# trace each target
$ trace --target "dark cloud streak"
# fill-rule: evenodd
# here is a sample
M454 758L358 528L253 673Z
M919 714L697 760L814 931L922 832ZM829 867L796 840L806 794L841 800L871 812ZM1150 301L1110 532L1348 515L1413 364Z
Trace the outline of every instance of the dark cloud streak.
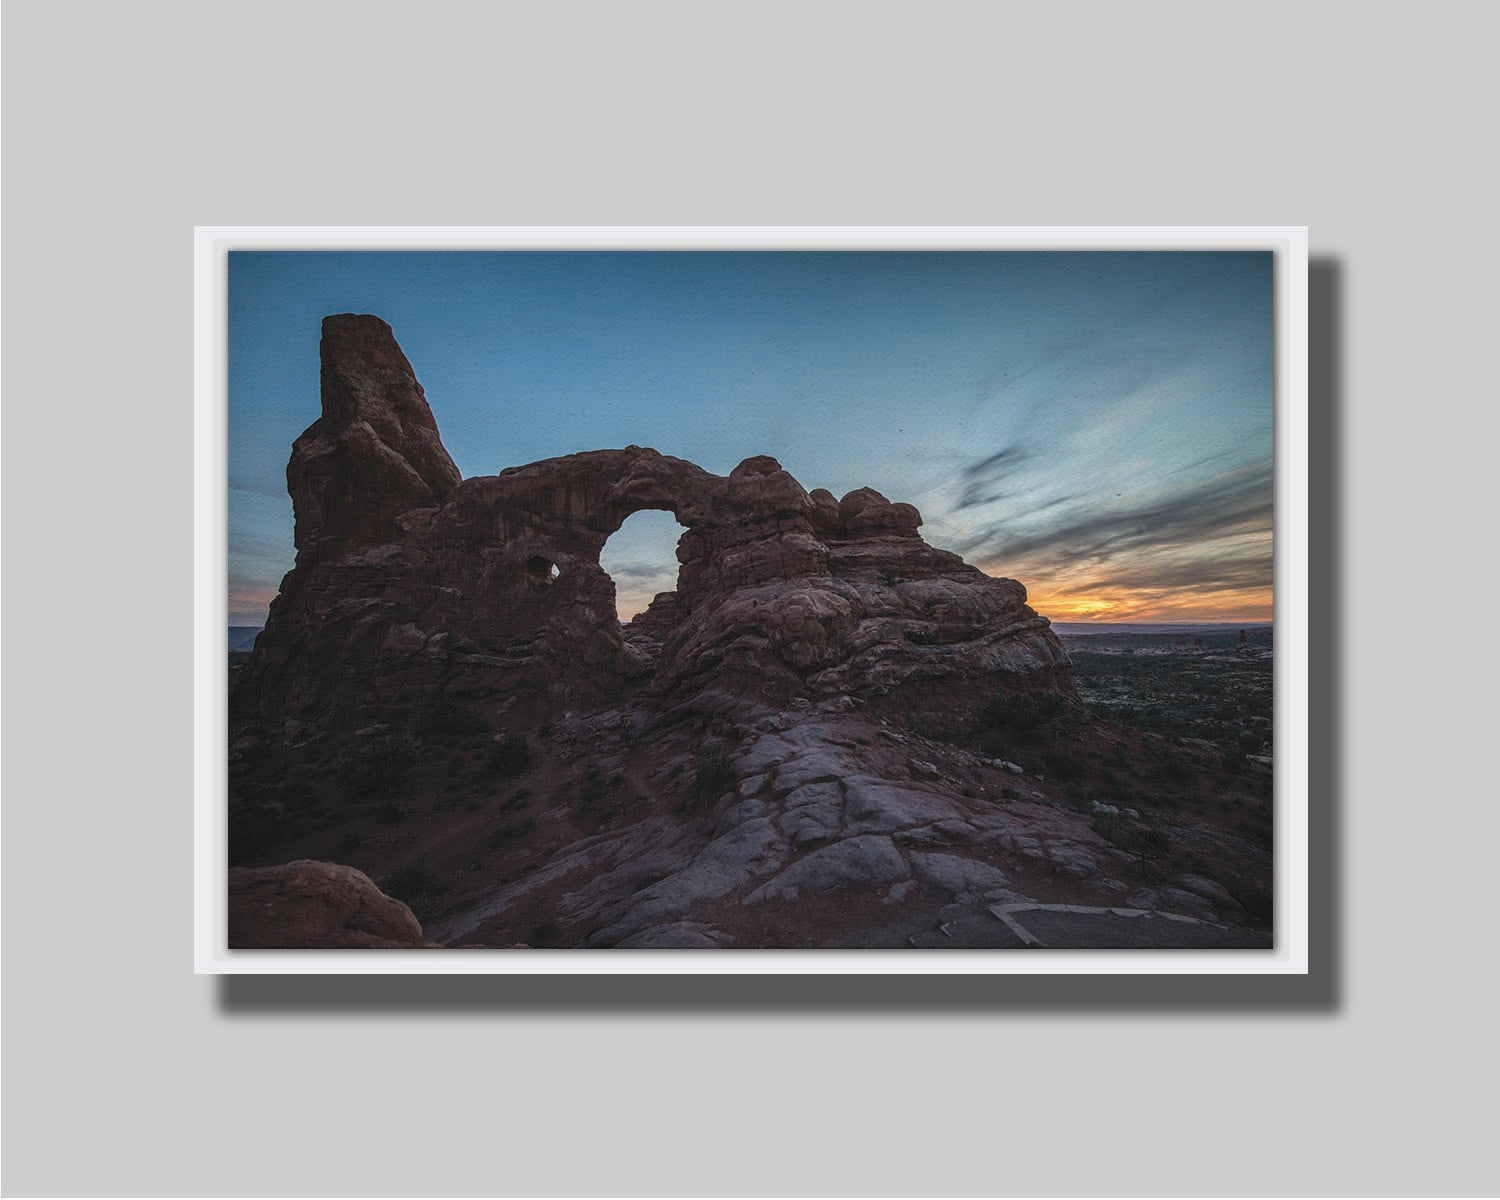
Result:
M1018 534L1009 532L1028 518L1060 504L1054 499L1026 513L1009 513L1005 526L995 525L964 540L963 553L974 553L1008 573L1022 563L1034 579L1037 572L1067 573L1071 586L1107 590L1113 588L1158 588L1189 591L1269 586L1272 576L1270 537L1272 526L1273 478L1270 462L1230 470L1152 497L1081 513L1076 510ZM1087 585L1075 578L1080 567L1091 572Z
M954 508L958 511L1012 498L1020 493L1014 490L996 490L1004 477L1032 457L1032 452L1017 442L964 469L964 488Z
M676 579L677 570L675 566L661 566L643 563L625 563L608 569L608 573L614 578L636 581L666 579Z

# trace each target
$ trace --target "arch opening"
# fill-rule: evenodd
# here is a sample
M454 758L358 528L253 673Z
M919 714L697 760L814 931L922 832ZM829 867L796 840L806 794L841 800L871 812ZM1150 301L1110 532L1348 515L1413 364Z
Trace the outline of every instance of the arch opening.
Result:
M677 585L678 565L676 550L678 541L685 529L670 511L642 510L630 515L609 538L600 554L600 565L615 582L618 617L622 623L627 623L648 607L657 594L674 591Z

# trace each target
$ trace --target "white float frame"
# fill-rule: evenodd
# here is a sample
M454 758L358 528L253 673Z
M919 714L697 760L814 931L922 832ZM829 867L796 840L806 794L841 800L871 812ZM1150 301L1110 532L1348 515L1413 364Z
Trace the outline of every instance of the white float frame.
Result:
M1306 227L643 227L387 228L196 227L195 233L195 782L194 815L195 882L194 960L196 973L321 974L1305 974L1309 973L1308 621L1308 275ZM227 284L229 251L270 250L601 250L1267 250L1273 253L1275 370L1274 679L1274 950L1251 950L556 950L230 950L227 946Z

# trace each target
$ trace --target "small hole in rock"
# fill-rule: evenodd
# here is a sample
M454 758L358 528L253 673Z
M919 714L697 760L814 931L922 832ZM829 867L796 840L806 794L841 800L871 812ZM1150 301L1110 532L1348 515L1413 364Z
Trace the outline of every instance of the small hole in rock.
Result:
M527 564L527 572L537 579L545 583L553 583L559 576L559 569L556 564L544 556L538 555L531 558Z

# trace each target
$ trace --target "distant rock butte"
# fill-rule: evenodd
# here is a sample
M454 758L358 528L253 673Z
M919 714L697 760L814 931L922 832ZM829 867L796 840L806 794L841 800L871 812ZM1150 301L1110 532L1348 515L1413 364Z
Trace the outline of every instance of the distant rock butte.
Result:
M1003 686L1070 691L1067 654L1045 620L1028 607L1021 583L991 577L921 539L918 509L863 487L839 499L821 488L808 492L772 457L752 456L724 477L641 446L579 453L464 480L444 448L422 388L387 324L375 316L347 314L325 318L321 348L322 416L295 441L286 476L295 511L297 557L235 689L235 710L241 717L323 726L338 707L377 710L425 692L537 714L614 700L633 684L645 686L664 708L687 703L718 710L847 695L935 727L952 726ZM605 540L633 513L647 509L670 511L682 525L677 591L662 595L621 634L613 581L599 564Z

